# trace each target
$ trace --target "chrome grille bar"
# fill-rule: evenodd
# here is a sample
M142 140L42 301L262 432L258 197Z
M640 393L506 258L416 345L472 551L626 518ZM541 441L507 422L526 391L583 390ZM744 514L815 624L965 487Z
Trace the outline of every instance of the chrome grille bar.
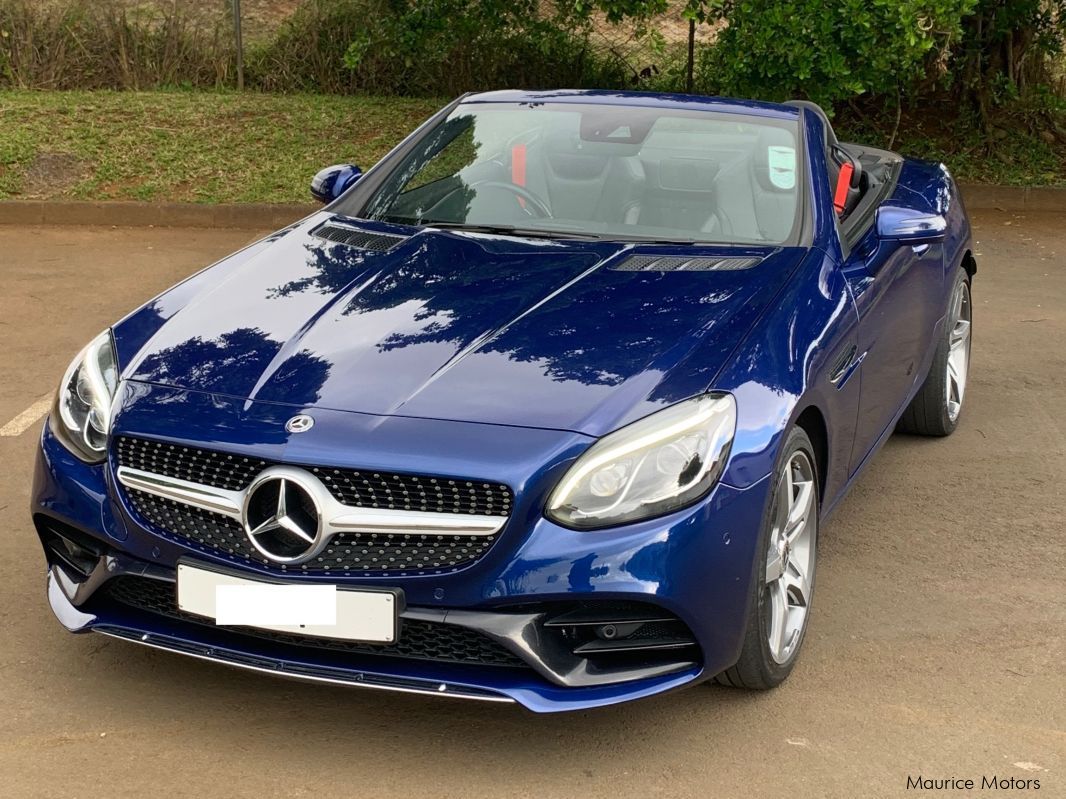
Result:
M326 538L341 532L394 534L406 532L447 536L491 536L498 532L507 521L506 517L475 514L467 514L357 507L340 504L312 473L292 467L273 467L268 471L297 473L302 482L316 486L315 499L320 508ZM116 472L118 480L123 486L242 521L249 490L230 491L121 465Z

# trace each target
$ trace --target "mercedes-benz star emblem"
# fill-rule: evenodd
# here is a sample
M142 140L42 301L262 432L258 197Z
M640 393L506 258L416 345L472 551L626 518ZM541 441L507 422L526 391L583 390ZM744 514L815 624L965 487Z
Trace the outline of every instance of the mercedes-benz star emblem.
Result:
M314 424L314 418L305 414L301 414L291 418L286 422L285 429L291 433L301 433L311 429Z
M244 526L248 539L258 551L271 560L280 563L292 563L301 561L316 551L322 535L321 511L311 491L297 480L289 476L264 474L248 493L244 511Z

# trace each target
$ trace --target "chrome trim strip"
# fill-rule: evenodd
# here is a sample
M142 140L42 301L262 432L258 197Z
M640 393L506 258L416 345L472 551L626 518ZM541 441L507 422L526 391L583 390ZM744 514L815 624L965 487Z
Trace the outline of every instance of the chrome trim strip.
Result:
M195 507L224 515L238 520L242 519L242 511L244 500L244 492L234 492L152 473L134 468L122 466L117 469L117 478L124 486Z
M432 512L355 508L337 504L346 511L326 522L334 532L341 531L372 533L427 532L442 535L467 536L489 536L499 531L507 517Z
M339 503L324 485L310 472L291 466L277 466L266 469L243 491L229 491L124 466L117 469L118 480L124 486L205 510L222 514L243 522L244 510L250 493L265 479L275 477L295 480L312 492L322 515L322 542L340 532L379 533L388 534L409 532L453 536L490 536L502 529L509 517L356 507Z
M411 688L377 684L368 680L365 674L345 680L285 670L284 665L280 660L278 668L267 668L219 657L190 652L183 649L152 642L149 638L158 637L145 634L139 638L122 635L106 630L94 629L93 632L123 641L230 667L304 681L375 689L403 693L502 703L514 703L515 699L505 696L487 696L463 692L461 688L455 688L446 683L439 683L436 688Z

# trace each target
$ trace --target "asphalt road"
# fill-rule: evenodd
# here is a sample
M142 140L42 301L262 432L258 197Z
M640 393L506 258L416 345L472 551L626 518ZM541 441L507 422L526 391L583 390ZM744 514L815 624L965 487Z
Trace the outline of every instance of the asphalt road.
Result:
M866 797L922 795L906 788L907 777L1039 779L1038 796L1066 796L1066 491L1066 267L1066 227L1058 217L987 212L977 215L974 359L966 410L958 433L946 440L892 439L823 531L818 590L804 657L787 685L763 695L702 686L626 706L540 718L514 707L303 685L227 669L94 636L68 636L54 621L44 601L43 559L27 513L30 464L41 423L22 413L53 391L68 360L92 335L155 292L249 240L249 231L0 227L0 427L0 533L6 540L0 551L0 796L451 797Z

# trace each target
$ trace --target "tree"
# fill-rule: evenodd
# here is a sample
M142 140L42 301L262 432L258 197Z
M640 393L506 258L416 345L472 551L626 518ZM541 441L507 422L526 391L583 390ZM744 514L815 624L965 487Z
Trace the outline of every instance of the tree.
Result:
M987 125L992 105L1016 99L1030 88L1050 81L1049 64L1053 58L1061 57L1066 47L1066 0L979 0L973 13L964 20L965 35L960 46L956 74L957 88L975 105L983 124Z

